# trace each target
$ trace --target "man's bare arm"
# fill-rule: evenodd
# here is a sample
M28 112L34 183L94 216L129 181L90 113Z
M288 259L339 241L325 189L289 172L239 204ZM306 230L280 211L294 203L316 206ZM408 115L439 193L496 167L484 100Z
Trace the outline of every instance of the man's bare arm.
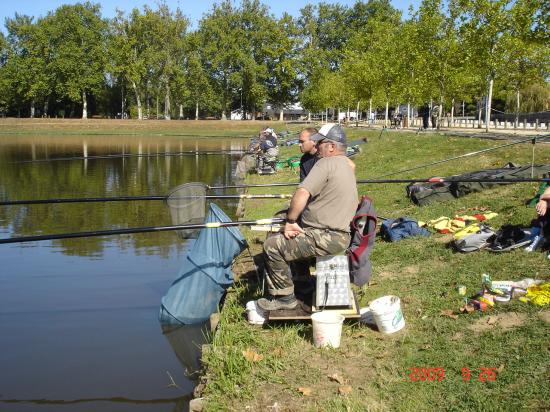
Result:
M306 189L302 188L298 188L292 197L290 205L287 214L287 219L292 220L297 220L307 204L310 194ZM296 223L290 223L286 222L284 229L284 235L287 239L295 237L299 234L304 232L302 228Z

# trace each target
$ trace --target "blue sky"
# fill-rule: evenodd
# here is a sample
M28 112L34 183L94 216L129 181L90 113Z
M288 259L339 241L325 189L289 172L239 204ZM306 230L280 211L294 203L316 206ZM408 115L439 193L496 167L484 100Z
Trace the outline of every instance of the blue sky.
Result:
M62 4L73 4L79 2L68 0L0 0L0 21L2 29L5 33L4 22L6 17L14 17L15 13L25 14L31 16L37 17L46 15L50 11L54 10ZM201 17L210 10L216 1L204 0L167 0L166 3L173 9L180 8L190 19L194 27ZM155 9L155 2L144 0L135 1L131 0L92 0L92 2L101 4L102 8L102 15L105 17L113 17L117 7L122 10L129 11L136 7L141 8L143 4L148 4ZM308 4L315 4L321 2L312 0L263 0L262 2L270 7L271 12L279 17L285 11L294 16L298 15L301 8ZM417 7L420 0L392 0L392 4L397 8L403 10L406 15L409 4ZM324 0L328 3L338 3L344 5L350 6L354 4L356 0Z

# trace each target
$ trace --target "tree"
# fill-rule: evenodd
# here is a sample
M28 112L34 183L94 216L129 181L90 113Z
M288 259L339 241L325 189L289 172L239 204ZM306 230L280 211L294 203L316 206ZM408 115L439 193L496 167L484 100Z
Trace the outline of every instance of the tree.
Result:
M142 121L143 115L142 105L149 71L147 58L148 54L149 43L146 38L145 23L145 18L138 9L133 9L127 18L122 11L117 11L117 15L112 21L110 26L111 30L109 38L109 64L108 68L121 83L123 88L125 81L129 83L134 93L135 101L137 109L137 118Z
M299 33L295 21L286 13L274 25L269 34L269 40L266 44L267 66L267 71L268 75L266 81L269 99L275 106L281 108L281 116L280 120L282 120L283 109L284 105L295 101L302 81L299 77L297 61L297 54L299 41Z
M446 13L443 8L444 4L442 0L423 0L418 11L413 17L415 25L415 37L414 43L417 47L416 63L421 62L423 67L420 73L420 81L425 99L431 99L435 97L440 107L439 116L443 115L443 110L448 99L456 93L460 85L464 80L460 75L464 60L459 41L456 24L457 13L453 7ZM440 120L436 126L440 128Z
M52 91L53 86L52 76L50 68L51 52L50 42L44 30L42 21L33 24L33 17L16 14L15 18L6 20L6 27L8 31L7 45L9 44L6 58L5 73L7 84L6 90L12 89L12 95L22 104L30 104L30 118L35 117L35 105L39 99L47 103L47 98ZM44 114L47 114L47 104L45 104Z
M238 12L232 5L231 1L226 0L219 4L215 4L211 12L200 21L199 28L202 49L206 70L214 85L215 92L220 96L221 116L222 120L226 120L228 111L230 111L233 98L243 86L240 71L243 66L244 55L240 43L244 40L239 21Z
M205 69L204 57L202 51L201 42L198 31L189 35L187 39L187 57L184 63L184 85L188 98L188 106L194 109L195 113L194 119L199 120L199 108L211 111L215 111L221 108L219 100L211 84L211 81Z
M485 111L486 132L489 128L494 79L503 69L503 59L505 48L505 42L503 42L503 36L509 28L510 18L508 11L512 0L458 0L457 9L461 9L461 16L463 23L461 27L464 43L474 70L483 78L486 83L484 87L487 91Z
M506 69L503 73L502 80L505 89L511 89L515 95L515 128L519 123L520 101L520 92L528 86L537 82L543 82L550 74L550 54L547 46L537 41L537 34L533 26L533 22L542 5L526 0L517 0L510 11L511 19L510 30L505 33L502 39L504 54L503 61Z
M88 95L99 92L105 83L104 73L106 62L106 45L107 23L101 18L99 5L86 2L73 5L64 5L60 7L53 13L49 13L44 21L46 34L50 39L54 52L49 66L55 79L56 90L60 96L65 97L74 102L82 102L82 118L87 119L87 111Z
M381 73L378 69L379 59L385 51L378 50L379 32L382 23L388 28L393 25L397 30L400 25L400 13L385 0L371 0L367 3L356 3L351 14L353 18L349 23L354 30L346 45L342 67L342 73L359 109L361 101L369 103L369 115L372 111L372 102L375 98L384 102L384 97L380 98L381 86ZM403 35L399 35L399 44L389 45L394 49L387 57L391 60L390 64L399 69L393 73L403 76L406 72L400 72L400 57L410 49L410 45L404 41ZM395 53L396 47L399 47L399 55ZM397 81L397 76L392 81Z

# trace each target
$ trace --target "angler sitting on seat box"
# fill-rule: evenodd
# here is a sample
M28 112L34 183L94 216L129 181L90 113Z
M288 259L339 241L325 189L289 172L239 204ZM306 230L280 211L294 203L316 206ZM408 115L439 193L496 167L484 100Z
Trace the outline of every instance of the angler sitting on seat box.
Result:
M258 158L258 162L257 167L259 172L265 172L266 167L271 172L275 172L275 165L277 161L279 150L277 146L277 136L273 129L267 128L260 132L259 138L258 151L259 149Z
M354 171L346 155L346 136L341 126L337 124L326 124L318 132L309 138L316 143L320 158L293 195L287 214L284 232L265 239L264 248L267 270L268 297L259 299L257 303L260 308L267 311L282 309L291 309L297 306L298 302L294 294L294 286L289 263L313 257L340 254L350 245L350 223L356 211L358 200L358 195Z

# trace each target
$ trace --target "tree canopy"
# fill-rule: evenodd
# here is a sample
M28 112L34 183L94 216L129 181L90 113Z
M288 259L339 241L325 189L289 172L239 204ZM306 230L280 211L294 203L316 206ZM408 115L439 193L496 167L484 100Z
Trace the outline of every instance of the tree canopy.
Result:
M0 34L0 114L14 116L117 116L170 118L228 117L230 112L238 109L243 117L255 118L268 102L282 114L282 109L298 102L312 112L338 111L356 107L360 110L377 107L387 114L389 107L418 106L431 102L450 112L458 102L474 103L489 116L493 97L498 100L501 108L510 113L526 110L549 110L550 53L548 49L548 2L541 0L424 0L405 16L387 0L356 1L353 6L324 2L303 7L298 16L274 16L267 5L257 0L222 0L203 16L195 30L191 31L184 10L172 10L162 0L153 8L145 5L127 12L120 10L112 20L102 17L100 5L88 2L61 6L39 19L18 14L5 21L6 35Z

